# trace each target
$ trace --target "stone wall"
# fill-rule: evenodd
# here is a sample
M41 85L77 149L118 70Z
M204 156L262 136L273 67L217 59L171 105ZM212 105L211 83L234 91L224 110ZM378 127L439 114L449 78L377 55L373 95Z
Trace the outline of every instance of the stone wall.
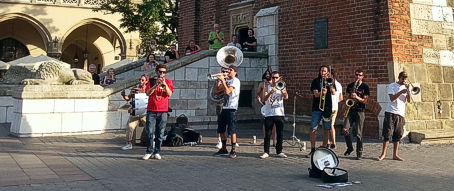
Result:
M389 63L390 73L390 81L394 81L400 71L407 71L412 82L420 85L422 91L419 96L415 96L416 108L411 104L407 104L406 115L407 122L406 129L410 131L437 129L453 130L454 126L453 100L454 70L454 28L453 11L454 1L448 0L413 0L397 1L389 1L390 8L394 13L390 14L391 28L391 33L393 44L393 62Z

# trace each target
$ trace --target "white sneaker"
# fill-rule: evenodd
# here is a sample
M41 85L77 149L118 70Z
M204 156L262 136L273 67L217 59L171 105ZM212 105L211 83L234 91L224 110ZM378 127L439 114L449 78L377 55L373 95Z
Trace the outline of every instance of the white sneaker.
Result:
M151 156L152 158L152 154L146 154L141 158L144 160L148 160Z
M220 141L219 140L216 146L216 148L221 149L222 147L222 142Z
M132 144L127 144L122 147L120 148L123 150L132 150Z
M283 158L287 158L287 154L286 156L285 154L281 152L282 153L277 154L277 156Z
M264 153L259 157L262 159L268 158L269 156L269 154L268 153Z
M236 142L235 147L239 147L239 144L237 143Z
M161 160L162 159L160 155L161 154L155 154L153 158L157 160Z

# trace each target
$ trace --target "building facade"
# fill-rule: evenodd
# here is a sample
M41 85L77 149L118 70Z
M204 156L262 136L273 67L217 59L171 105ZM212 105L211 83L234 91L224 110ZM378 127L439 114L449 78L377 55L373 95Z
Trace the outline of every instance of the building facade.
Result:
M126 58L133 58L137 57L136 48L139 43L138 33L126 33L119 27L121 15L115 14L105 14L102 12L94 12L93 9L101 4L104 0L0 0L0 39L1 55L0 59L4 62L8 62L27 55L38 56L42 54L45 55L59 58L63 61L71 64L73 68L84 68L89 64L93 64L97 65L99 69L105 66L119 61Z
M269 64L283 73L291 98L296 90L302 91L305 98L298 98L297 114L310 114L311 104L310 82L317 76L320 65L329 65L337 74L338 79L345 89L347 84L354 81L354 69L361 69L365 71L364 82L370 86L371 94L366 110L365 135L369 137L379 137L381 133L381 126L387 101L386 85L396 80L399 71L406 71L410 74L409 78L415 86L421 87L421 93L414 96L415 105L407 104L407 131L439 129L448 131L454 127L453 95L454 55L452 46L453 24L453 0L396 0L338 1L334 0L322 1L310 0L306 1L298 0L228 0L224 1L212 0L201 0L197 1L181 1L180 13L179 42L194 40L204 48L208 47L207 38L215 23L219 23L228 43L232 34L240 35L240 41L244 39L244 30L248 28L254 29L258 44L258 50L269 53ZM293 105L287 101L285 110L292 111ZM274 15L271 20L263 20L263 15Z

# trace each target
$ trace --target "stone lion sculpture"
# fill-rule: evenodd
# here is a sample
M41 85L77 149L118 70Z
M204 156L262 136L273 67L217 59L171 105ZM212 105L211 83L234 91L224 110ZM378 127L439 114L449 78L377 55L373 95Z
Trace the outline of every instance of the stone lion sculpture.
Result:
M65 84L70 85L89 84L93 85L95 83L92 79L92 75L88 71L81 69L73 69L67 68L56 62L52 61L46 61L41 64L38 68L35 74L35 78L24 79L20 82L25 85L58 85Z

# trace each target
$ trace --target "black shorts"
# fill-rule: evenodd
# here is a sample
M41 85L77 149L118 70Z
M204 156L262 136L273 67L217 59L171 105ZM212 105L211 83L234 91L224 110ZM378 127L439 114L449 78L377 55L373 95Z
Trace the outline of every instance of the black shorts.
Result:
M384 120L383 127L382 135L384 139L384 141L389 141L392 136L392 141L395 142L400 141L402 137L404 132L403 127L405 124L405 118L399 115L387 112L385 112L385 116Z
M226 129L229 135L236 134L236 130L237 126L236 121L236 113L235 115L236 110L234 109L223 109L219 115L218 116L218 124L217 133L221 133L222 134L226 132Z

